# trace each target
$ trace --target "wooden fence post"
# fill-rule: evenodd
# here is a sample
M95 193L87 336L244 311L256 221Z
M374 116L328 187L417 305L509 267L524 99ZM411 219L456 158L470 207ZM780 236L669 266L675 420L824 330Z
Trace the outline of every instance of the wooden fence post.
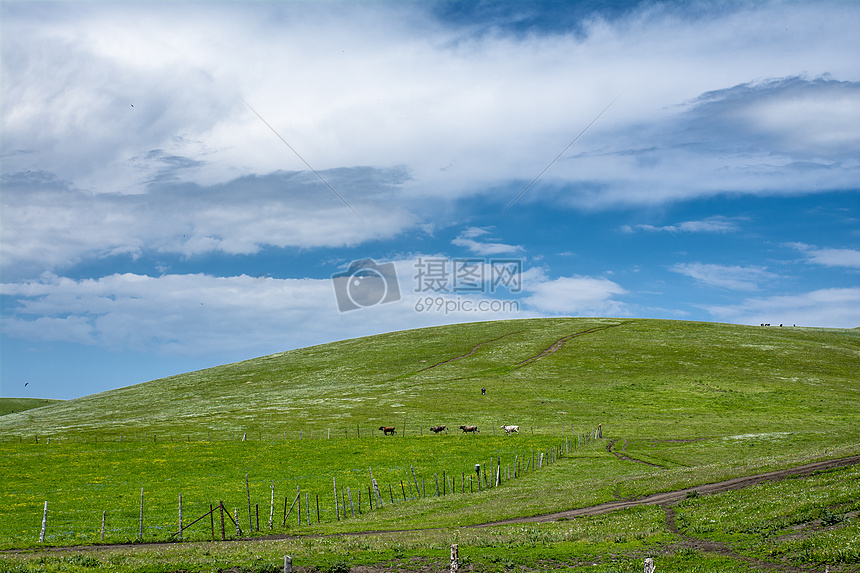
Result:
M346 488L347 492L347 496L348 496L351 513L353 518L355 517L355 512L352 498L350 488L348 485Z
M306 493L306 499L307 525L311 525L311 512L309 500L309 493L310 492Z
M319 497L317 493L316 496L316 510L317 515L318 523L320 523L320 518L319 501Z
M373 475L372 471L372 467L369 466L371 481L376 498L377 504L377 509L383 506L382 496L380 494L378 485ZM371 510L372 508L372 501L371 503Z
M297 520L298 525L301 526L301 507L300 490L300 486L297 486Z
M284 557L284 564L283 573L292 573L293 569L292 568L292 559L290 556L286 555Z
M219 505L221 521L221 527L222 541L226 540L225 528L224 511L223 501L219 501Z
M181 542L183 539L183 529L182 506L182 495L183 494L179 493L179 533L178 537Z
M44 541L46 531L47 519L47 512L48 502L45 500L44 505L43 516L40 535L39 539L39 543L43 543Z
M249 534L253 533L253 525L251 508L251 504L249 484L249 477L246 472L246 491L248 507L249 523Z
M210 524L211 540L214 541L214 510L212 505L211 503L209 504L210 510L209 514L210 518Z
M144 493L144 489L142 486L141 491L140 507L139 520L139 539L142 540L143 538L143 513Z
M103 511L101 526L100 541L104 541L104 535L106 516L106 511Z
M339 520L339 504L337 490L336 479L333 475L333 479L334 493L335 502L336 516L338 522Z
M274 501L274 482L271 483L271 492L270 513L268 525L270 530L273 528L273 521Z
M416 495L417 497L421 497L421 491L418 486L417 478L415 474L414 468L411 464L410 467L414 481L415 481L416 491Z

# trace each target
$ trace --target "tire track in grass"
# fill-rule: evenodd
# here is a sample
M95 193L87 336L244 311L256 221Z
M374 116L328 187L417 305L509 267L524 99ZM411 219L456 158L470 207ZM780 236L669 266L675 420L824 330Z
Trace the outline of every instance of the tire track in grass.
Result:
M516 364L512 369L518 369L533 363L540 359L544 358L553 354L562 348L565 343L571 339L595 332L628 324L631 321L626 321L617 324L605 325L595 327L560 338L547 348L539 353Z
M777 481L791 477L811 475L818 472L860 464L860 454L850 457L827 460L755 475L742 477L666 492L662 492L631 499L618 500L581 508L527 517L516 518L472 525L462 526L463 529L482 528L504 525L528 523L544 523L573 518L600 515L644 505L658 505L665 508L686 498L689 493L694 492L701 494L721 493L745 488L769 481ZM369 531L355 531L329 534L281 535L270 535L227 540L223 543L267 541L275 540L374 535L392 533L404 533L453 529L449 527L427 527L429 528L392 529ZM145 542L141 543L109 544L82 546L48 547L0 550L0 554L11 554L38 551L57 551L96 550L150 546L176 545L176 542ZM772 567L791 572L808 570L792 569L787 566L770 563ZM208 543L222 543L218 541L205 542Z
M619 460L630 461L662 469L669 469L665 466L661 465L637 459L626 455L626 449L629 441L625 439L622 449L622 453L615 451L611 448L620 440L615 439L609 442L606 447L606 451L615 455Z
M662 505L665 515L667 529L680 538L680 543L675 545L675 548L689 548L700 552L713 553L744 562L760 570L776 571L788 573L796 573L807 572L811 570L781 563L777 563L743 555L736 553L730 545L719 541L696 538L681 532L676 523L675 503Z
M444 360L416 371L416 374L422 372L432 369L445 364L469 357L475 354L479 348L490 343L515 334L518 334L522 331L514 331L495 338L481 342L476 345L466 354Z
M688 494L695 492L702 495L726 492L753 486L767 481L779 481L788 477L809 475L816 472L860 464L860 454L849 457L810 463L800 466L749 476L740 477L709 484L704 484L673 491L657 493L635 498L607 502L591 506L529 517L507 519L467 527L488 527L498 525L525 523L540 523L578 517L600 515L616 511L644 505L664 505L678 502L686 498Z

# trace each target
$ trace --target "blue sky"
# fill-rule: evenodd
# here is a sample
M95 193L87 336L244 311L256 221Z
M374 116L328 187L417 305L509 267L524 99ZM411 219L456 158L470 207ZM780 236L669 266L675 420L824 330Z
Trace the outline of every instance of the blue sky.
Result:
M860 36L860 4L853 2L38 2L0 2L0 172L1 397L72 398L191 370L340 339L455 322L550 316L613 316L847 328L860 327Z

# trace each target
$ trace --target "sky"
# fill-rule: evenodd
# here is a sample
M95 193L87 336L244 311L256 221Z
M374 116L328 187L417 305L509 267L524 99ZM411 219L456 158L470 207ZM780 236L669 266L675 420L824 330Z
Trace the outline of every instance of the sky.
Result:
M462 322L564 316L655 318L757 325L852 328L860 326L860 110L860 2L515 2L299 2L31 2L3 0L0 11L0 397L75 398L162 377L316 344L386 332Z

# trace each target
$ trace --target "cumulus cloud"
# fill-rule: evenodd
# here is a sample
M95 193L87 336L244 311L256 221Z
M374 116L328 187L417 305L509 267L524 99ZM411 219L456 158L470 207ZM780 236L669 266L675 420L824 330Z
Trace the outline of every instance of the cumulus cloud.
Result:
M532 189L524 196L583 207L650 203L724 192L796 191L843 186L857 179L858 136L850 129L860 113L852 58L860 44L850 24L859 8L844 3L815 5L763 3L687 18L683 7L643 6L611 19L589 18L574 33L518 34L449 27L420 4L311 5L307 4L207 5L179 3L153 10L144 5L70 3L49 11L24 4L4 10L3 154L5 174L40 169L90 192L141 193L151 181L169 178L204 186L231 181L244 174L300 170L306 167L237 96L238 92L314 169L406 165L411 173L409 196L456 198L484 193L502 183L531 181L626 86L627 92L541 180L549 189ZM560 197L550 189L561 184Z
M617 283L604 278L573 276L554 279L545 279L540 276L538 281L526 285L526 289L530 294L524 298L528 306L540 312L555 315L590 316L618 316L627 314L626 303L616 300L617 296L627 294L626 290Z
M744 291L749 290L758 290L760 282L774 280L778 275L769 271L765 267L749 266L733 266L699 263L678 263L670 268L671 271L690 277L705 285L727 289Z
M3 266L40 270L63 268L87 258L98 258L120 254L135 256L148 252L172 253L190 257L213 253L233 255L255 253L265 246L310 248L350 245L374 239L389 238L414 224L416 217L390 200L394 188L405 179L402 170L351 169L330 170L323 174L332 185L340 187L360 218L335 197L318 179L305 172L278 172L263 176L247 175L222 184L203 186L193 184L159 183L143 194L89 193L42 172L3 176L2 210Z
M825 326L837 328L854 328L860 326L860 288L822 289L794 295L785 295L746 299L741 304L721 306L716 305L703 307L718 319L736 323L759 324L765 323L804 326Z
M266 349L270 352L329 341L391 331L458 322L535 316L539 313L514 298L520 292L523 276L491 286L489 274L479 290L457 291L451 275L444 291L426 290L414 277L423 259L446 260L451 273L452 258L422 256L374 263L393 266L399 296L377 304L359 305L347 312L339 311L337 286L331 279L281 279L243 275L222 277L205 274L170 274L156 277L131 273L117 274L91 279L73 279L46 272L38 279L2 283L0 293L5 297L3 330L6 335L30 340L70 342L100 347L192 355L212 355L227 350ZM525 276L534 277L534 272L526 271Z

